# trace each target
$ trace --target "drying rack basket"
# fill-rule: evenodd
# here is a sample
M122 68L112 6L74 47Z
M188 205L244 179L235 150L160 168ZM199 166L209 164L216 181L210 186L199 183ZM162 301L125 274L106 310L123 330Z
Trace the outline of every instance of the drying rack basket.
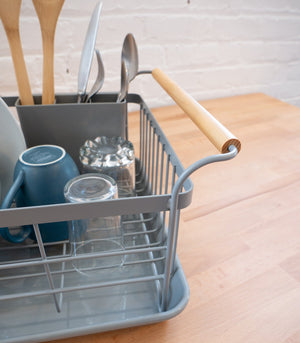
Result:
M176 247L179 225L180 211L191 203L193 186L189 175L206 164L232 159L238 152L239 148L233 144L228 145L225 152L199 160L185 170L150 110L142 98L136 94L129 94L125 103L115 104L117 94L109 93L95 96L92 104L74 104L76 95L65 95L57 96L55 105L35 105L35 109L16 104L27 145L50 143L63 146L75 158L83 137L76 134L65 136L62 132L71 125L69 116L78 116L78 125L83 131L86 118L80 123L80 118L88 113L93 107L93 118L89 118L89 125L95 119L98 134L110 133L127 137L127 103L133 103L139 105L140 117L140 137L138 151L136 158L136 196L89 203L71 204L61 204L0 210L0 227L18 227L22 225L33 225L38 242L28 241L21 244L12 244L0 240L0 341L5 343L14 342L38 342L152 323L171 318L183 310L189 300L189 288L176 253ZM39 223L66 221L96 217L121 215L124 250L108 251L77 256L70 256L68 241L44 244L39 233ZM84 277L72 266L75 259L103 259L103 266L92 271L89 277ZM54 125L57 135L34 134L34 130L50 118L49 126ZM109 264L113 256L122 256L122 266ZM114 125L112 112L116 112L118 124L115 131L111 130ZM14 105L16 98L8 97L4 99L8 105ZM49 116L51 110L61 119ZM42 123L36 124L39 119Z

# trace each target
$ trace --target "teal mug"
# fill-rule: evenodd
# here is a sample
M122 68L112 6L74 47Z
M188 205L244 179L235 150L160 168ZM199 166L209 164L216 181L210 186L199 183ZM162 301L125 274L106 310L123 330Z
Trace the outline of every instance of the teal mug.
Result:
M40 145L28 149L21 153L15 167L14 174L14 181L3 201L1 209L10 208L14 199L17 207L36 206L52 204L64 203L64 185L71 179L79 175L78 169L75 163L62 147L53 145ZM44 223L39 225L40 232L43 242L51 242L60 241L68 239L68 226L67 222L58 222L54 223ZM27 237L36 240L33 228L30 224L22 227L17 234L12 234L8 228L0 228L1 236L8 241L14 243L22 243Z

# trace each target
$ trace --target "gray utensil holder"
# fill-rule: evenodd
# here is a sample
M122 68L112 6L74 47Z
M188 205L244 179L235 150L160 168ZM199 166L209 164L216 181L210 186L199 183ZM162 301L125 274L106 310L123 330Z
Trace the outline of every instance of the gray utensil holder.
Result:
M34 96L35 105L20 105L19 99L15 104L25 139L28 148L36 145L49 144L62 146L70 155L81 170L81 166L79 160L79 147L88 139L93 139L100 135L113 136L120 136L127 139L127 102L116 103L117 98L117 94L111 93L103 93L93 96L93 103L77 103L77 95L71 94L57 95L55 105L41 105L41 96Z

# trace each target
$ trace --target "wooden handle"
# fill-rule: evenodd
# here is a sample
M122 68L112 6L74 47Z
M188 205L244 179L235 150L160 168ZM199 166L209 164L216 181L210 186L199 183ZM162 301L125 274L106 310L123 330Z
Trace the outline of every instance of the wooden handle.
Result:
M28 76L26 67L22 48L21 43L19 31L10 31L8 30L6 31L9 43L15 71L20 99L21 105L33 105L34 103Z
M183 111L189 115L192 120L198 127L208 138L220 152L224 153L228 152L228 147L233 144L239 152L241 148L241 144L239 140L226 128L203 107L192 97L182 89L162 71L158 67L152 71L152 76L161 86L183 110Z
M34 101L33 100L32 94L26 67L21 43L19 28L19 20L21 5L21 0L0 0L0 15L3 25L5 29L8 40L13 61L14 68L17 81L18 88L20 100L22 105L33 105Z
M43 31L42 33L43 41L43 85L42 100L42 104L55 104L55 97L54 74L54 36L51 36Z
M53 104L55 101L54 78L54 43L55 33L57 21L63 5L65 0L32 0L37 14L39 19L42 34L43 48L43 85L42 104Z

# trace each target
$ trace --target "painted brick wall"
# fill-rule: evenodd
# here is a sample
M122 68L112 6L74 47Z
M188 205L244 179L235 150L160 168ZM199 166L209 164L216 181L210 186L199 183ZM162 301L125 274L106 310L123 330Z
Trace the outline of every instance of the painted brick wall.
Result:
M120 69L121 49L124 37L129 31L135 35L139 50L140 69L149 69L159 67L198 100L255 92L262 92L296 105L300 106L300 0L294 0L159 0L143 1L133 0L104 0L96 46L101 51L105 65L106 77L103 91L118 91L120 86ZM55 78L56 92L77 92L77 75L81 51L90 16L97 0L66 0L57 25L55 47ZM39 24L31 0L23 0L20 21L21 35L25 57L33 92L40 93L42 86L42 48ZM17 94L17 88L7 40L2 24L0 30L0 95ZM130 91L140 93L150 106L168 105L174 102L159 88L149 74L137 77L131 84ZM93 64L90 80L91 85L97 71Z

